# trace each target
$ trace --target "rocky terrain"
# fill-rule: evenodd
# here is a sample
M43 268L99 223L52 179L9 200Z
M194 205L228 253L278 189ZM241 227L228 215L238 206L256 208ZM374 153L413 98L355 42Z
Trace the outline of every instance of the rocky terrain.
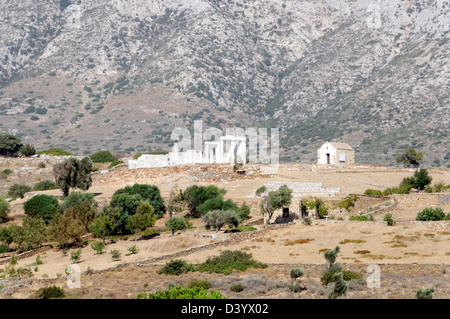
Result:
M17 134L40 149L58 146L79 154L88 154L100 149L129 153L151 149L169 149L172 144L171 132L176 125L192 128L193 120L200 119L209 127L281 127L281 160L315 161L315 150L326 140L338 139L356 147L356 162L393 164L395 155L404 147L425 149L427 165L446 166L449 160L449 24L450 3L443 0L383 0L379 1L353 0L288 1L276 0L223 1L211 0L168 1L156 0L116 0L112 1L54 0L45 2L0 0L0 131Z

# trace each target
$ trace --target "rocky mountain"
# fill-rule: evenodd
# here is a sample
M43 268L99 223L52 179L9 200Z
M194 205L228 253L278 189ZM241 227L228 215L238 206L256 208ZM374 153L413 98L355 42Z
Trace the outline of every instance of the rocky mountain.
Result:
M403 148L410 147L425 150L427 165L446 165L450 162L449 141L450 126L449 91L449 40L450 2L441 0L248 0L244 1L224 0L102 0L92 1L78 0L22 1L0 0L0 130L16 134L41 149L57 146L82 154L89 154L99 149L130 153L152 149L169 150L173 142L170 138L174 126L192 127L194 120L202 119L205 127L281 127L281 160L314 161L317 148L328 139L347 142L356 148L356 162L392 164L395 156Z

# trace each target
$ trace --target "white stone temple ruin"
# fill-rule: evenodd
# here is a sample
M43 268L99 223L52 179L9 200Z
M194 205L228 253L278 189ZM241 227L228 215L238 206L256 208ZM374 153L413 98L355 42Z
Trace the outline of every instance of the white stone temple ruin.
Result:
M194 150L183 150L181 153L177 142L174 144L173 151L163 155L156 155L146 154L142 155L136 160L129 160L128 164L129 169L148 168L152 168L172 166L187 164L241 164L245 165L246 161L247 148L245 136L226 135L221 137L218 141L208 141L204 142L202 152Z

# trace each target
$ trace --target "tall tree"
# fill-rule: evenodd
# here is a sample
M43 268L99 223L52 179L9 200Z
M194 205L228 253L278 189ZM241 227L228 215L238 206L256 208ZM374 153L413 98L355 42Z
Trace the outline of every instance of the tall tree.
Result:
M415 167L419 167L424 155L423 151L419 151L410 148L405 150L402 154L396 157L396 162L399 163L403 163L404 167L408 167L412 166Z
M267 196L266 195L261 204L261 209L263 212L268 214L268 218L266 223L268 224L273 215L276 210L286 206L290 205L292 198L292 190L286 185L282 185L278 190L274 191L270 191Z
M4 135L0 135L0 155L7 156L17 156L23 145L22 144L20 138L10 134L2 134Z
M81 160L74 158L70 158L66 160L55 165L53 169L56 184L60 187L64 194L64 196L68 196L70 188L78 188L82 190L88 190L92 183L91 170L92 172L92 162L87 156Z

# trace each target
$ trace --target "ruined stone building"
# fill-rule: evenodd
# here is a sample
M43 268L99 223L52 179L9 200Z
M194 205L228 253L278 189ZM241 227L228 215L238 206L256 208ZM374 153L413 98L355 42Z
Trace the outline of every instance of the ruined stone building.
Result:
M320 164L332 165L347 164L355 164L355 152L353 148L349 144L345 143L331 142L326 142L318 149L317 154L317 163Z
M227 135L220 137L219 141L206 142L204 143L202 152L190 149L180 152L177 142L174 146L173 151L163 155L156 155L146 154L142 155L136 160L129 160L128 165L130 169L163 167L187 164L246 164L246 137Z

